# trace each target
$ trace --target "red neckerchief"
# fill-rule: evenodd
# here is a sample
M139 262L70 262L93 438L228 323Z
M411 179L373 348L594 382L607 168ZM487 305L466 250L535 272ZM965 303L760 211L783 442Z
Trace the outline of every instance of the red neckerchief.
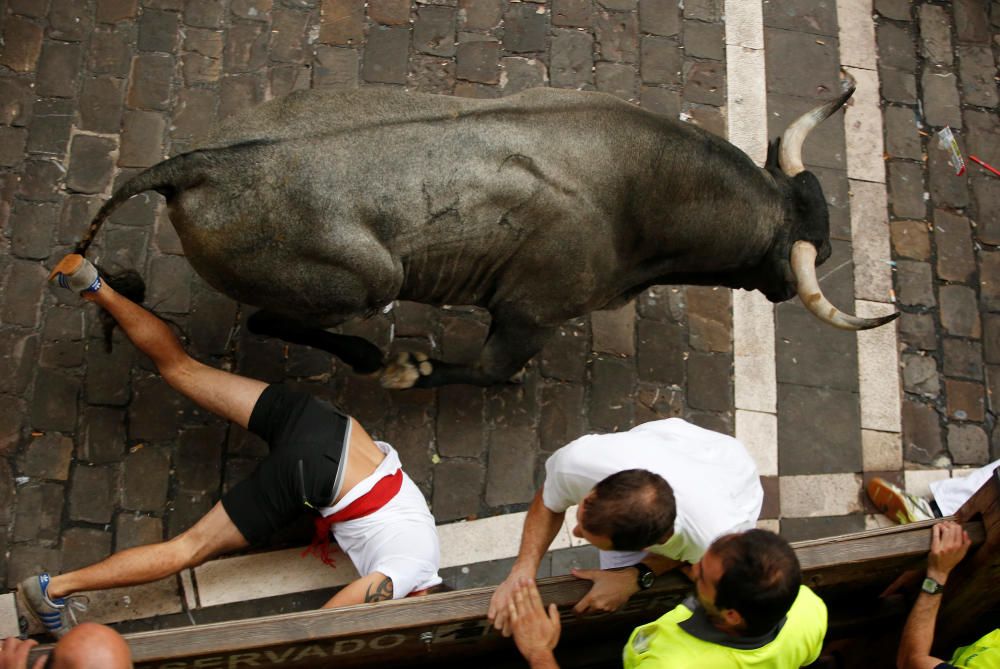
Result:
M331 538L331 526L335 523L357 519L371 514L380 509L394 497L401 488L403 479L401 468L394 473L383 477L366 493L355 500L339 511L328 516L320 516L315 519L315 532L312 544L303 551L302 558L313 552L320 560L331 567L335 566L333 560L329 554Z

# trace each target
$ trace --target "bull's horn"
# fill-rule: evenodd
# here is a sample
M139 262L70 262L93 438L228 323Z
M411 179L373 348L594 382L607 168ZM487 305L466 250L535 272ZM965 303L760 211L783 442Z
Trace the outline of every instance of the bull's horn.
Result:
M789 125L781 138L779 156L779 164L783 172L791 178L805 170L802 162L801 153L803 142L811 130L845 104L855 90L855 80L848 72L842 71L843 76L841 83L843 92L839 97L804 114Z
M791 253L791 266L797 282L797 293L805 307L813 314L821 320L840 329L856 331L874 328L890 322L898 317L899 312L876 318L862 318L842 312L826 299L819 286L815 269L815 262L817 251L813 244L802 240L794 242Z

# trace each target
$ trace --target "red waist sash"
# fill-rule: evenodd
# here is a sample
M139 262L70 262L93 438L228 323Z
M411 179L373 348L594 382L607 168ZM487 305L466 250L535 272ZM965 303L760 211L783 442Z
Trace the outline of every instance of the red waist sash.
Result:
M312 544L303 551L302 558L311 553L316 555L321 561L330 566L335 566L333 560L329 554L331 538L331 526L336 523L362 518L377 511L394 498L401 488L403 480L402 470L398 468L395 473L383 477L366 493L350 503L342 509L326 517L320 516L315 519L315 532Z

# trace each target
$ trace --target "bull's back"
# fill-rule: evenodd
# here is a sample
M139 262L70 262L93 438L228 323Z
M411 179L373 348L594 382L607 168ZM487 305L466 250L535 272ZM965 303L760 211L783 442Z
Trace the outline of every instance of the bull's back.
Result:
M610 217L622 210L623 182L637 161L622 143L636 134L627 127L650 115L608 95L539 89L501 100L486 101L385 90L338 92L304 91L259 106L223 125L208 146L232 146L265 139L235 172L227 167L184 200L197 205L198 214L186 220L216 221L220 230L189 230L188 238L198 237L205 268L231 264L244 253L256 263L264 249L275 262L290 266L321 251L337 267L368 262L371 252L359 255L354 243L379 244L402 268L401 296L429 302L481 304L502 289L501 275L530 272L576 241L604 235ZM248 207L246 196L252 193L255 203ZM282 244L271 242L280 233Z
M402 125L437 124L447 122L474 122L489 117L503 116L508 119L558 117L568 123L567 132L571 132L577 123L594 133L619 125L628 117L647 113L607 94L553 89L533 89L501 99L483 100L410 92L393 89L355 89L346 91L302 90L267 102L228 119L209 138L205 145L213 147L260 139L280 140L312 137L317 138L333 133Z

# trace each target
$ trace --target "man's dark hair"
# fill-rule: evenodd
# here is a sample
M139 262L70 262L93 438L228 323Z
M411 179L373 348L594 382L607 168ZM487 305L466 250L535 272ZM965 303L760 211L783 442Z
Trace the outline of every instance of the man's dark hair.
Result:
M800 567L797 557L788 542L776 534L765 530L755 529L743 533L726 535L716 540L709 549L722 560L724 572L716 587L715 606L720 609L733 609L740 613L746 623L745 636L757 636L767 633L785 616L796 598L802 581Z
M665 536L672 532L676 514L675 500L671 487L661 476L643 469L628 469L606 477L594 487L593 494L585 500L581 523L584 529L593 534L608 537L616 550L639 550L661 542Z

